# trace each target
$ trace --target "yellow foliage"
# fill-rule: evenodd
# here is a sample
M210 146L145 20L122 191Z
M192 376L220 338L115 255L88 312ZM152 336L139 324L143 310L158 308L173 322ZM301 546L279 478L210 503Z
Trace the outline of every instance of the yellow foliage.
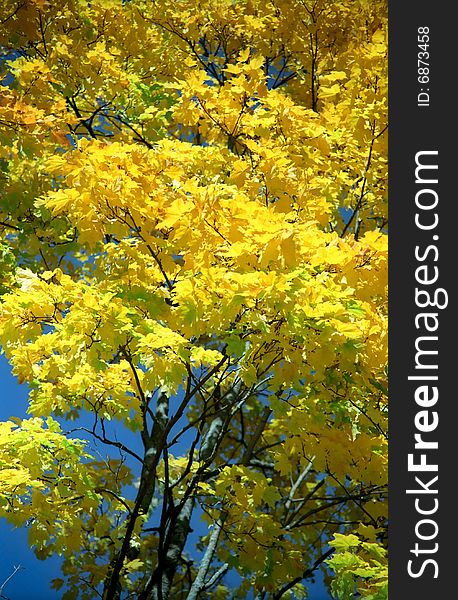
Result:
M41 559L53 553L65 555L64 578L53 581L57 590L65 584L72 597L118 584L132 597L140 596L150 575L158 574L181 526L178 518L187 501L200 504L208 521L223 528L207 582L225 561L243 576L237 598L278 591L289 580L301 577L323 551L319 540L349 543L343 560L358 561L355 583L368 592L384 581L383 532L386 525L387 442L386 356L387 352L387 24L386 1L348 0L201 0L157 1L7 0L1 4L0 183L0 345L20 383L29 384L29 419L0 422L0 513L16 525L29 524L29 540ZM169 597L187 595L188 576L196 579L196 565L185 573L179 563ZM222 600L231 594L216 577L207 593ZM335 568L345 575L350 567L336 559ZM62 429L55 418L76 421ZM296 597L305 597L305 587L294 586Z

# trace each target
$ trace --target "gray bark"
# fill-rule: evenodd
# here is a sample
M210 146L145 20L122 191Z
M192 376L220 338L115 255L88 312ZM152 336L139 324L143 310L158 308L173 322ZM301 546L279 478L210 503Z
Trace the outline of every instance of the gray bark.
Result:
M144 590L139 596L139 600L169 600L173 581L186 540L190 530L190 522L194 505L194 498L190 497L184 503L174 521L170 525L170 529L166 537L165 552L164 556L159 555L158 560L158 566L146 585Z
M199 594L205 587L205 579L215 552L216 548L226 515L226 513L223 513L220 518L215 524L215 527L210 537L206 551L199 567L198 572L189 592L186 600L197 600Z

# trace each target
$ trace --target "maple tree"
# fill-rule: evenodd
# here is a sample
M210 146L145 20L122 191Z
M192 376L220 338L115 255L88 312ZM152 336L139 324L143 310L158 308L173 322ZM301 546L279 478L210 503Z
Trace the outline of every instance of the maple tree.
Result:
M0 515L12 523L29 528L29 541L38 557L63 556L62 576L51 583L65 598L144 599L306 598L308 581L321 568L334 597L381 600L387 596L386 528L387 524L387 93L386 2L379 0L179 0L175 2L138 0L6 0L1 4L0 203L0 343L19 381L29 386L29 417L0 423ZM236 570L241 584L228 584L226 574Z

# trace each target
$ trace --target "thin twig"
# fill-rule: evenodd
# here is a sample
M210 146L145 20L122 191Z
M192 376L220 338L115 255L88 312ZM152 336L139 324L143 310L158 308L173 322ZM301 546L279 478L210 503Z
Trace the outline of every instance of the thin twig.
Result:
M13 571L2 584L0 587L0 598L7 598L7 597L3 595L3 591L6 586L19 570L23 569L22 565L18 565L13 567Z

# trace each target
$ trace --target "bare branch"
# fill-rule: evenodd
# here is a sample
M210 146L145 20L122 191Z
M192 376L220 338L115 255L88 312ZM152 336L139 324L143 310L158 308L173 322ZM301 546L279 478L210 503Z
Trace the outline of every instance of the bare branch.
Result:
M6 596L3 595L3 591L6 586L16 574L19 570L23 569L25 568L21 566L23 565L18 565L13 567L13 571L0 586L0 598L4 598L4 599L8 600Z

